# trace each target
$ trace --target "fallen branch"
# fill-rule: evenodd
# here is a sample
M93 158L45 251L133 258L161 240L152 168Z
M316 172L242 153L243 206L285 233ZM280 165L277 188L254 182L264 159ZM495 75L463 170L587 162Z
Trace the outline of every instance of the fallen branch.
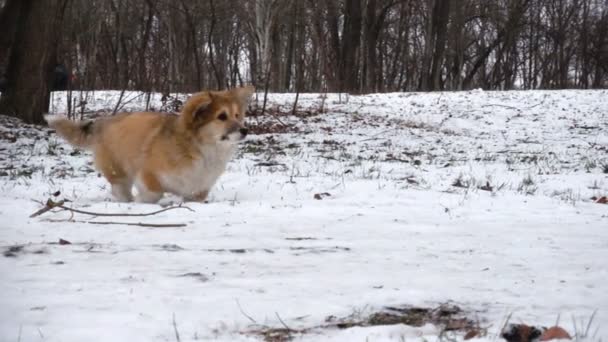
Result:
M482 105L482 108L490 107L495 106L501 107L509 109L517 110L520 111L520 109L516 107L506 105L498 104L488 104L486 105Z
M259 162L254 165L257 166L270 167L277 166L282 166L286 167L286 165L282 163L274 162L270 161L272 162Z
M286 112L282 112L281 113L280 108L265 108L266 104L264 104L262 108L258 107L255 108L251 110L249 115L257 118L256 119L256 120L260 117L266 114L270 115L273 118L283 127L289 127L289 125L284 122L279 118L278 114L283 114L288 115L288 113ZM259 126L259 119L258 121L257 120Z
M126 222L104 221L88 221L84 220L62 219L59 220L55 219L46 219L42 221L55 223L62 222L66 222L81 223L103 225L119 225L136 226L154 228L173 228L186 227L187 225L183 223L178 223L156 224L137 222Z
M155 228L173 228L186 227L187 225L182 223L170 224L160 224L140 223L142 222L134 223L123 222L97 221L78 221L80 222L91 224L106 225L120 225L137 226Z
M71 212L76 213L84 214L92 216L111 217L139 217L155 215L166 211L180 208L189 210L195 212L191 208L181 205L164 208L160 210L148 213L101 213L82 210L71 208L64 205L67 201L63 200L56 202L49 198L46 203L44 208L42 208L29 216L31 217L29 218L38 216L43 214L55 208L60 208Z
M51 210L56 207L63 206L66 200L62 200L58 202L55 202L50 199L48 199L46 205L42 208L29 216L30 218L35 217L41 215L50 210Z
M521 108L500 104L490 104L482 105L482 108L496 106L505 108L510 109L519 110L517 111L532 109L544 103L542 102L529 106Z

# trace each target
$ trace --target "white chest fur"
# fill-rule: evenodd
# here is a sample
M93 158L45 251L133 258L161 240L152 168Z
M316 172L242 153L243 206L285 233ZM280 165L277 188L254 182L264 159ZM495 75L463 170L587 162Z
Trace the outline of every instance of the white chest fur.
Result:
M173 172L169 174L160 175L160 180L162 185L167 191L183 197L190 197L195 196L200 193L209 191L224 171L228 162L234 153L237 145L232 143L220 143L212 145L203 145L200 150L199 158L195 160L190 167Z

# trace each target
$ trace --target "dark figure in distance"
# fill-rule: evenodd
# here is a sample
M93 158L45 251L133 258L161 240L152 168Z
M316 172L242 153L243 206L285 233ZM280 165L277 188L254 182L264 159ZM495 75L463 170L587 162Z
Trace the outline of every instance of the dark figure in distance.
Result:
M62 64L57 63L52 71L52 76L51 91L60 91L67 90L69 83L70 79L70 75L66 67ZM5 73L4 75L0 77L0 92L5 92L8 88L8 79Z
M8 79L7 79L6 75L2 75L0 78L0 93L3 92L5 92L7 88Z
M51 88L52 91L62 91L68 89L69 77L69 72L63 64L58 63L53 70L53 82Z

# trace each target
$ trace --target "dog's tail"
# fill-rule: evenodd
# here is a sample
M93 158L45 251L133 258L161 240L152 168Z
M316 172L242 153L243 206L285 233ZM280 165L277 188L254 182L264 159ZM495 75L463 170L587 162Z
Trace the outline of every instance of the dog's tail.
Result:
M78 122L70 120L64 117L59 117L55 115L46 115L44 118L52 129L56 130L57 134L62 137L74 146L82 148L88 148L92 146L96 129L95 128L96 125L94 121L82 121Z

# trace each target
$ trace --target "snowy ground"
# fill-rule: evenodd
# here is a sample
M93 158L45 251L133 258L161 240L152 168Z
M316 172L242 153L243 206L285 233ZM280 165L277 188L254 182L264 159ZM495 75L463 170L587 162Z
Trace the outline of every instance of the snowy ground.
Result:
M260 340L263 327L306 329L306 334L291 334L297 341L420 341L437 339L442 327L375 326L344 329L322 327L333 319L363 318L386 307L418 306L433 307L448 302L458 305L489 331L481 340L494 340L508 315L511 322L550 326L561 316L559 324L580 338L594 310L598 310L586 339L592 341L608 338L608 206L591 200L608 195L608 91L549 91L489 92L474 91L453 93L402 93L361 96L301 95L299 115L248 119L260 134L250 136L205 204L185 203L192 211L177 209L148 217L105 218L55 211L29 218L56 191L74 207L95 212L142 213L161 209L159 205L115 203L104 180L92 169L90 154L72 149L45 129L28 126L0 116L0 249L0 341L129 341ZM119 92L93 92L86 94L86 110L113 110ZM147 228L123 225L94 225L81 221L106 221L187 224L182 228ZM290 111L294 94L271 94L270 107ZM128 92L123 111L145 108L145 96ZM65 94L54 94L54 112L65 112ZM153 108L161 107L158 95L149 102ZM161 203L179 200L170 196ZM72 242L59 245L59 238Z

